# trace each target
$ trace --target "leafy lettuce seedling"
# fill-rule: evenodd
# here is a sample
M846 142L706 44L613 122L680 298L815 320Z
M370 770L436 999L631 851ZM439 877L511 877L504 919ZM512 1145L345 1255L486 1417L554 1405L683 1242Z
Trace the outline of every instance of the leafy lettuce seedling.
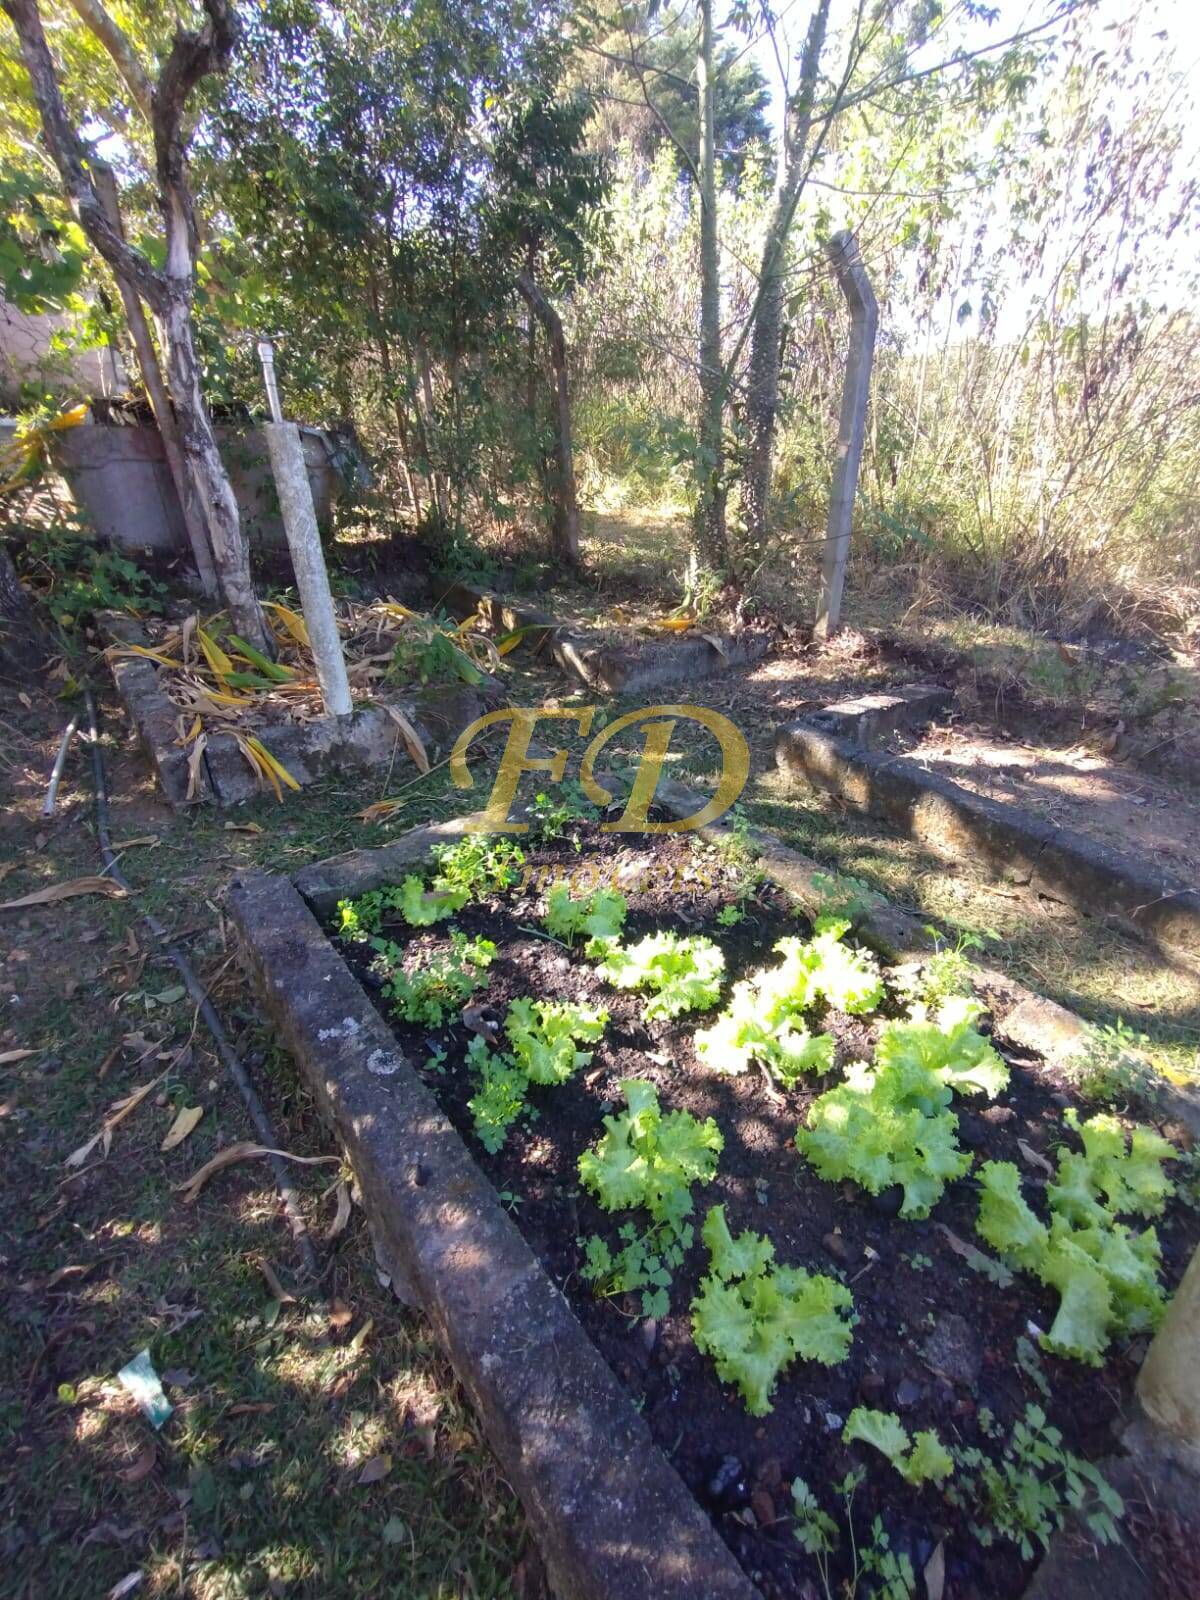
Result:
M587 935L586 953L590 958L603 955L620 934L626 917L627 905L625 897L615 890L599 889L586 896L573 899L567 885L563 883L552 887L548 893L545 926L551 935L571 945L579 934Z
M354 942L362 942L381 931L384 916L389 912L398 912L410 926L428 926L452 916L466 904L469 895L465 889L427 890L421 877L409 873L399 885L368 892L354 900L341 900L338 905L338 932L341 937Z
M848 1068L844 1082L819 1097L809 1110L808 1125L797 1130L797 1146L823 1179L836 1182L849 1177L874 1195L896 1184L903 1188L901 1217L923 1219L942 1195L945 1183L966 1173L972 1159L957 1146L957 1117L946 1108L951 1094L934 1073L909 1058L875 1068L856 1062Z
M648 935L629 947L613 942L605 951L597 970L604 979L620 989L651 990L643 1012L645 1019L670 1018L689 1010L710 1010L717 1002L724 973L724 956L718 945L703 936L682 937L666 930Z
M1021 1194L1020 1176L1013 1163L989 1161L978 1170L981 1189L977 1231L1007 1260L1033 1274L1059 1293L1059 1308L1042 1344L1053 1352L1099 1366L1114 1334L1129 1334L1156 1329L1165 1309L1165 1294L1159 1281L1160 1247L1153 1227L1136 1234L1092 1199L1084 1226L1077 1225L1086 1189L1078 1188L1072 1175L1080 1158L1067 1153L1060 1158L1059 1183L1046 1186L1052 1214L1049 1228L1036 1217ZM1120 1154L1124 1157L1124 1134L1118 1124ZM1133 1198L1140 1203L1146 1196L1133 1192Z
M475 1037L467 1049L467 1062L480 1073L480 1089L468 1104L474 1118L476 1134L491 1154L502 1148L509 1128L524 1108L531 1084L560 1086L591 1059L591 1053L576 1050L577 1041L598 1041L609 1018L606 1012L572 1004L517 999L510 1004L504 1027L512 1052L511 1057L490 1050L483 1039Z
M594 1150L585 1151L579 1161L580 1178L606 1211L645 1208L653 1223L644 1235L630 1222L620 1228L621 1248L614 1254L604 1240L595 1235L587 1241L583 1277L594 1284L599 1295L641 1290L643 1316L666 1315L672 1273L693 1241L691 1185L713 1179L724 1141L713 1119L702 1122L683 1111L662 1114L654 1088L644 1080L629 1079L620 1084L629 1108L623 1115L604 1117L606 1131Z
M875 1009L884 990L874 959L839 942L850 925L840 919L820 918L812 941L786 936L773 947L784 958L777 966L756 972L734 986L730 1004L710 1028L697 1033L695 1043L700 1058L715 1072L742 1074L757 1059L786 1087L792 1087L803 1073L824 1073L832 1067L834 1041L830 1035L810 1033L800 1020L804 1011L822 1003L856 1015Z
M927 1481L943 1481L953 1469L953 1459L933 1430L921 1430L913 1439L895 1414L858 1406L850 1414L842 1434L845 1444L857 1440L872 1446L887 1456L898 1473L910 1483L918 1487Z
M506 1018L505 1029L516 1064L530 1081L544 1085L560 1085L592 1060L591 1053L577 1050L576 1042L594 1042L601 1038L609 1013L566 1002L560 1003L519 999L511 1003Z
M883 1029L878 1042L875 1060L880 1067L913 1065L931 1074L943 1087L961 1093L983 1093L992 1099L1008 1086L1009 1070L1001 1057L973 1025L979 1011L978 1003L967 997L952 997L941 1004L936 1022L892 1022Z
M406 1021L428 1026L440 1026L448 1015L455 1013L485 981L482 975L495 957L496 947L493 941L482 938L471 939L455 929L451 934L451 952L431 957L424 965L407 974L400 965L402 953L397 945L373 941L381 949L377 962L390 974L381 994Z
M625 1114L604 1117L605 1132L595 1148L585 1151L579 1159L579 1177L608 1212L644 1206L656 1222L678 1222L691 1213L691 1183L712 1181L724 1140L711 1117L702 1123L685 1111L662 1113L654 1087L645 1080L627 1079L620 1086L629 1106Z
M779 1374L798 1358L836 1365L847 1357L852 1335L851 1324L841 1316L853 1308L851 1291L833 1278L775 1264L772 1241L750 1231L732 1237L721 1205L710 1209L701 1234L710 1251L710 1271L692 1305L693 1337L698 1348L712 1357L721 1380L736 1384L751 1415L762 1416L771 1410L771 1395Z

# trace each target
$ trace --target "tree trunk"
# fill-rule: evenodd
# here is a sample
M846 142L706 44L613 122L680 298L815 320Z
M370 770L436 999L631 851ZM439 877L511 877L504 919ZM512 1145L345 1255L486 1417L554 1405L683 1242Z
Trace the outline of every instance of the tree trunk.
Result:
M223 598L236 633L272 658L276 652L256 597L251 574L247 544L241 527L237 502L220 454L200 385L200 370L194 344L190 298L181 298L166 308L164 317L171 389L175 402L189 490L206 517Z
M254 595L246 545L233 492L219 455L200 384L191 313L195 233L192 201L185 174L186 139L181 128L189 94L208 73L223 69L237 40L237 24L228 0L202 0L207 20L198 32L178 29L152 95L150 108L159 195L166 221L166 264L161 272L128 244L106 214L91 171L89 154L69 120L35 0L0 0L17 32L48 149L89 240L119 276L125 278L163 322L171 389L190 489L209 529L216 573L232 622L241 636L270 656L275 647ZM83 9L106 19L99 40L111 49L113 40L129 42L95 0ZM115 58L124 73L129 62Z
M554 376L555 430L553 451L554 469L554 536L557 552L569 566L578 567L580 563L578 502L574 467L566 343L561 319L538 285L527 272L517 276L517 287L529 306L531 314L540 321L546 333Z
M742 504L747 543L746 557L752 562L761 556L767 532L767 515L780 378L787 240L806 176L805 164L818 73L831 0L820 0L810 21L801 63L800 82L785 132L785 159L774 209L764 245L753 319L746 411L749 438L743 467Z
M160 366L141 301L132 282L120 272L114 271L142 380L161 438L170 473L179 499L202 593L210 598L217 594L217 582L208 529L202 514L202 506L191 492L178 426L163 381ZM114 229L124 235L117 190L111 169L96 161L92 169L100 201ZM87 6L88 0L77 0L77 5Z
M695 518L695 542L704 564L721 573L729 566L726 535L723 432L726 384L721 359L721 302L717 212L713 0L701 0L701 35L697 66L699 112L701 319L699 354L701 402L697 433L698 449L698 491Z
M820 639L828 638L840 625L842 597L850 544L851 528L865 428L878 315L877 303L853 235L847 230L834 235L825 247L850 310L851 327L841 407L836 461L833 479L814 636Z

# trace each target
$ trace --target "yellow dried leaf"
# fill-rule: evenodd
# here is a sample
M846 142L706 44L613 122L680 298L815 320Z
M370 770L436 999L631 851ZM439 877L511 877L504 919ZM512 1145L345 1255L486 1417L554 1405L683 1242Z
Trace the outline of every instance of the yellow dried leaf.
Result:
M248 1141L240 1141L223 1149L200 1168L185 1182L175 1186L175 1192L179 1194L183 1204L188 1205L194 1203L207 1180L227 1166L264 1156L277 1156L302 1164L324 1164L340 1162L341 1156L304 1157L258 1145Z
M427 774L430 770L430 763L426 748L415 726L399 707L389 704L384 704L383 709L397 725L409 754L420 772Z
M0 911L16 909L52 903L80 896L96 894L112 898L123 898L127 892L110 878L92 875L53 884L10 901L0 903Z
M171 1125L160 1146L162 1152L174 1149L188 1138L202 1120L204 1113L203 1105L181 1109Z

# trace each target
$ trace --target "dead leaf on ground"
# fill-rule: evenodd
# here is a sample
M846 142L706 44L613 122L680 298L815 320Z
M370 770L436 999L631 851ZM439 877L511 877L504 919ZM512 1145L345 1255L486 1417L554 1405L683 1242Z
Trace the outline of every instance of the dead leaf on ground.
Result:
M129 1594L141 1584L145 1573L139 1569L128 1574L120 1580L108 1591L107 1600L123 1600L123 1597Z
M266 1414L274 1410L274 1402L246 1402L238 1403L230 1407L227 1413L228 1417L257 1414Z
M356 1354L361 1351L374 1327L373 1318L368 1318L351 1340L347 1348L352 1352Z
M224 831L252 834L260 834L264 831L262 825L255 822L240 822L226 821L224 825Z
M282 1304L296 1304L296 1297L285 1289L270 1262L265 1258L259 1258L257 1263L274 1299Z
M157 1454L155 1445L151 1441L131 1464L117 1473L121 1481L127 1484L134 1484L148 1476L156 1464Z
M126 892L110 878L90 875L50 885L13 900L0 903L0 911L16 909L54 903L70 898L88 895L101 895L113 898L125 897Z
M337 1186L337 1206L335 1216L325 1235L325 1242L330 1242L344 1231L350 1220L352 1212L352 1204L349 1187L343 1179Z
M264 1156L277 1156L302 1164L324 1164L340 1162L341 1156L304 1157L258 1145L248 1141L239 1141L223 1150L206 1163L184 1182L175 1186L175 1192L179 1194L183 1205L193 1204L209 1178L226 1167L234 1164Z
M146 835L120 841L115 841L113 845L114 851L120 852L137 847L155 847L161 844L161 837L157 835Z
M378 1482L387 1476L391 1469L393 1459L387 1453L371 1457L364 1465L357 1479L358 1485L368 1485Z
M110 1148L113 1130L142 1102L166 1075L165 1071L127 1096L114 1103L109 1114L93 1137L69 1155L64 1164L69 1168L81 1167L96 1146L101 1145L106 1156Z
M425 745L413 723L396 705L384 704L383 709L396 724L410 756L421 773L429 773L430 764Z
M1023 1139L1018 1138L1017 1142L1019 1151L1026 1162L1031 1166L1043 1172L1049 1176L1053 1176L1054 1168L1048 1160Z
M200 1105L181 1109L175 1118L161 1144L160 1149L165 1152L175 1148L185 1141L200 1123L204 1115L204 1107Z
M330 1306L329 1319L330 1324L335 1330L339 1330L347 1326L353 1320L353 1312L342 1301L335 1299Z
M0 1066L11 1065L36 1055L38 1052L32 1049L14 1049L0 1052Z
M927 1600L943 1600L945 1577L945 1563L944 1540L941 1540L937 1545L922 1570L927 1593Z
M1013 1273L1003 1263L979 1250L972 1244L962 1239L945 1224L937 1223L936 1226L952 1250L961 1257L975 1270L982 1272L1002 1287L1006 1286L1013 1281Z
M52 1272L45 1281L44 1289L50 1290L67 1280L84 1277L94 1270L96 1263L82 1263L66 1265Z

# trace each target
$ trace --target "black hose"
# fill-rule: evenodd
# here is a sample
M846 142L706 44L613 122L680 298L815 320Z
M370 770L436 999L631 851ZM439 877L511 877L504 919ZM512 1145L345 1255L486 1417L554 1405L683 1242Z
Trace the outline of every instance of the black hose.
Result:
M165 926L150 912L139 906L140 916L179 973L186 990L213 1039L220 1058L238 1088L262 1144L271 1152L277 1149L278 1141L266 1112L244 1066L230 1042L204 988L182 949L174 942ZM84 691L95 791L98 840L106 874L130 895L134 894L114 855L108 823L108 793L95 702L90 689ZM315 1283L320 1271L311 1238L284 1159L275 1153L269 1156L276 1185L302 1262L303 1274Z

